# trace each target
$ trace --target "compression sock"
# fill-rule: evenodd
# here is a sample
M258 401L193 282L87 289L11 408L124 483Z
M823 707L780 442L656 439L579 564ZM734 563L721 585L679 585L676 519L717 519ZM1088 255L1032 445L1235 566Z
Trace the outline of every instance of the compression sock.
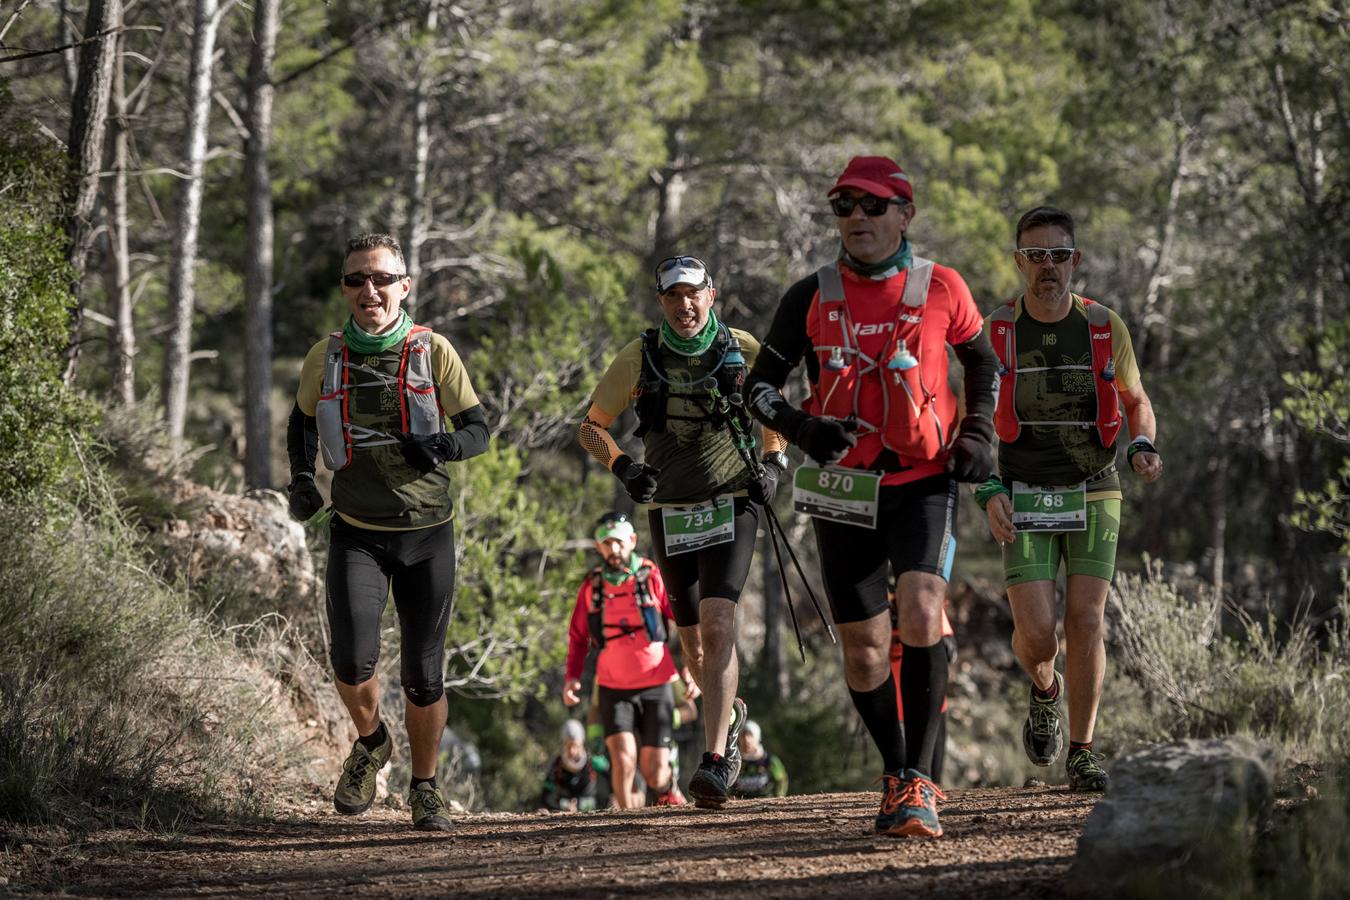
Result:
M905 758L905 735L900 722L893 674L888 671L887 679L879 686L869 691L861 692L849 689L854 705L882 756L884 772L898 772L903 766Z
M419 778L415 777L411 778L409 791L415 791L419 785L426 784L430 785L433 789L437 787L437 782L435 776L428 778Z
M1058 700L1060 692L1059 679L1052 677L1051 687L1044 691L1034 685L1034 681L1032 687L1033 691L1033 695L1036 699L1048 702L1053 702Z
M905 766L931 775L934 750L939 733L939 722L948 679L948 654L940 641L928 647L903 646L900 677L902 701L906 716Z
M369 751L372 751L383 744L388 738L388 733L384 723L381 721L378 728L371 734L366 736L360 737L359 741L363 747Z

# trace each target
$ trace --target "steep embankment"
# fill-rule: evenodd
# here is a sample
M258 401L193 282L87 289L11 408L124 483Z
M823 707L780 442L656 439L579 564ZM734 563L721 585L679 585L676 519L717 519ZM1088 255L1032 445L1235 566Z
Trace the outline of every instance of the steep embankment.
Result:
M870 832L878 794L803 795L770 801L738 801L716 814L688 808L581 814L460 814L450 835L425 835L409 830L407 812L384 807L354 819L338 816L317 801L296 822L213 829L175 839L123 832L96 834L78 848L79 865L71 865L72 848L50 853L31 845L11 860L10 889L104 896L258 896L264 894L321 898L338 896L575 897L609 896L754 898L805 897L1056 897L1095 796L1070 794L1062 787L953 790L943 809L944 837L930 840L879 838Z

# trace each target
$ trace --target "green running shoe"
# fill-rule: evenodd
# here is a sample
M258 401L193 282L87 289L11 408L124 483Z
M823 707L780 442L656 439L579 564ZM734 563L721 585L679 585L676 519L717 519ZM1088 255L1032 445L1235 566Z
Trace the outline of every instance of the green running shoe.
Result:
M1077 792L1104 792L1109 784L1109 776L1098 764L1104 758L1086 748L1080 748L1070 752L1066 762L1066 768L1069 780L1069 790Z
M1064 742L1060 724L1059 699L1063 697L1064 691L1063 678L1057 670L1054 675L1058 691L1056 700L1049 701L1038 698L1033 687L1031 692L1028 716L1024 724L1023 733L1024 748L1028 758L1033 764L1044 767L1053 764L1063 750Z
M360 814L370 807L374 799L377 773L389 762L392 751L392 739L386 730L386 740L372 751L366 749L359 740L354 743L352 750L345 762L334 795L334 806L338 812L347 815Z
M452 825L448 817L446 804L438 787L428 783L421 783L410 791L409 802L411 808L414 829L421 831L451 831Z

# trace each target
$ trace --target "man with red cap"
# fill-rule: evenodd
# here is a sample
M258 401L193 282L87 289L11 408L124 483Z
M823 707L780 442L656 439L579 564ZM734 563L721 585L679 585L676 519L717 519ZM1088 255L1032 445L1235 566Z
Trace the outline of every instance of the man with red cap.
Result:
M843 647L846 680L853 702L883 758L883 796L875 831L894 836L940 836L936 802L944 796L931 778L949 657L942 644L942 605L954 555L957 482L982 482L991 472L997 362L967 285L956 271L915 255L906 234L915 213L911 180L892 158L854 157L828 193L842 243L839 257L787 289L746 385L754 414L812 458L794 473L794 507L813 516L824 582ZM905 726L900 725L894 681L889 665L888 565L896 572ZM780 393L791 371L803 361L811 393L804 410L793 407ZM948 382L948 345L964 366L965 417L958 420L958 402Z

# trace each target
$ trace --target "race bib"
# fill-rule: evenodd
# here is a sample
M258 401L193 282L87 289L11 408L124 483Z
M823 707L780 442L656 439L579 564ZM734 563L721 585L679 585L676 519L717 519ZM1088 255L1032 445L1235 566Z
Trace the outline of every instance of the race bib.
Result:
M881 475L870 471L834 467L820 468L809 465L801 465L795 470L793 485L793 505L795 510L817 518L875 529L877 524Z
M1019 531L1042 532L1086 531L1086 481L1070 486L1035 486L1014 480L1012 487L1012 523Z
M670 556L732 541L734 537L734 507L731 495L724 495L704 503L674 507L666 507L661 510L666 554Z

